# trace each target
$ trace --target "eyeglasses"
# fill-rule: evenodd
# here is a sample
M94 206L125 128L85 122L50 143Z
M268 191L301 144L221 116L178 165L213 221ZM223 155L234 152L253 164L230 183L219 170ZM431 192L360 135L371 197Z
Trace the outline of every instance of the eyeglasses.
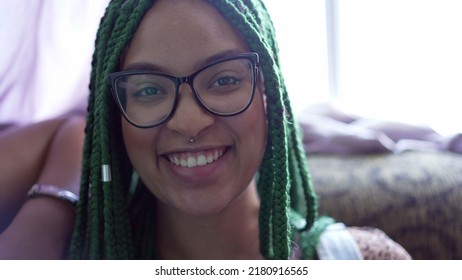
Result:
M216 61L204 67L187 77L178 77L147 70L130 70L108 74L113 96L122 114L128 122L137 127L148 128L157 126L165 122L174 114L178 102L179 88L182 83L188 83L197 101L206 111L218 116L233 116L241 113L249 107L253 99L255 91L259 58L257 53L244 53Z

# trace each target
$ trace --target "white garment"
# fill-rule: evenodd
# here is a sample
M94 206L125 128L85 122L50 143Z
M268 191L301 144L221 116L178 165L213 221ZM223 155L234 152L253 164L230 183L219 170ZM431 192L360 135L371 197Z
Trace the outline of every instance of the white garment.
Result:
M74 110L85 111L87 102L89 78L91 67L91 61L98 24L107 4L108 0L33 0L22 0L8 1L0 0L0 123L14 122L19 123L28 123L50 118Z
M322 234L318 243L316 247L317 253L320 260L362 260L363 258L357 243L352 236L343 223L334 223L336 224L329 225L326 229Z

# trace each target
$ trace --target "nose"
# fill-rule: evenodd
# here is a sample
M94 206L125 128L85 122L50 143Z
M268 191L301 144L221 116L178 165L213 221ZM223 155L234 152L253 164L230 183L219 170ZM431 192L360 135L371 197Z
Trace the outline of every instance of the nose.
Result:
M178 104L172 117L167 121L166 125L169 129L177 132L182 135L187 139L198 136L200 132L204 130L215 122L215 116L207 112L197 101L191 88L187 83L181 84L179 89Z

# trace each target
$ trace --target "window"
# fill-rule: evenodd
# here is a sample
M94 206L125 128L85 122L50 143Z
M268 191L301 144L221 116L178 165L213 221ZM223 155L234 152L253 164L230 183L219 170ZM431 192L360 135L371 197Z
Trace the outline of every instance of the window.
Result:
M303 107L320 100L334 100L343 107L360 115L389 120L428 124L443 133L462 132L462 111L459 107L459 97L462 93L462 16L462 1L454 0L365 0L287 1L265 0L274 19L281 47L281 58L286 76L287 85L298 111ZM305 79L300 78L300 72L304 72Z
M293 106L294 111L298 112L305 108L305 105L329 100L328 65L326 27L326 13L324 1L304 1L300 0L292 1L270 0L264 0L274 22L280 50L281 65L288 90Z

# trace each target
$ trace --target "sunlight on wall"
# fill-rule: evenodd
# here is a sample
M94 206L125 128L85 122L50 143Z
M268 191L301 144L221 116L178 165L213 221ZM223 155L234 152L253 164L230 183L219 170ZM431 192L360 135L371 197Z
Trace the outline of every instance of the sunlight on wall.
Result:
M264 0L274 22L279 43L281 62L286 83L294 111L299 112L309 105L315 103L328 100L328 80L326 32L325 7L324 1L299 1Z

